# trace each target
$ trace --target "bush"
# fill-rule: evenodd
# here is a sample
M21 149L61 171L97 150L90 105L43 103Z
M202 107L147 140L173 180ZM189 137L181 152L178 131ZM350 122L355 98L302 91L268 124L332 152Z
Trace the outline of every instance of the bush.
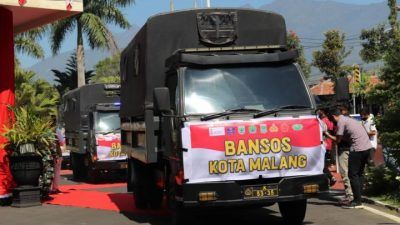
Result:
M366 174L366 187L365 191L367 195L372 196L379 196L384 195L393 196L400 199L399 193L400 191L400 177L397 169L390 166L383 166L379 167L368 167Z

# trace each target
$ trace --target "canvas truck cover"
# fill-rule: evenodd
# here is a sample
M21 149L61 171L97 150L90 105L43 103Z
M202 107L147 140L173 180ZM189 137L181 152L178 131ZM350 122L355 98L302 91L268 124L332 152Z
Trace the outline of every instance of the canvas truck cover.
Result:
M79 131L81 124L81 115L88 115L91 107L96 104L100 104L115 103L119 102L119 96L115 93L119 92L120 84L89 84L91 85L86 85L68 92L63 96L63 104L62 113L66 131Z
M282 46L286 46L286 28L284 19L281 15L269 12L247 9L199 9L195 10L181 11L157 15L149 19L122 53L121 60L121 111L120 113L122 117L131 117L142 116L147 105L151 106L153 99L153 89L156 87L161 87L165 86L166 73L167 69L165 66L166 59L179 49L213 47L248 46L273 45ZM207 14L223 14L230 20L224 24L220 22L219 26L223 28L216 28L216 22L205 19ZM218 32L212 32L213 29L218 29ZM215 33L219 36L224 38L216 38Z

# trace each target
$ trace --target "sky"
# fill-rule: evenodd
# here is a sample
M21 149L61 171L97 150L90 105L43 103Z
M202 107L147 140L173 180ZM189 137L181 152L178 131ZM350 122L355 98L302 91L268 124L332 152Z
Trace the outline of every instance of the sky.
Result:
M142 26L150 16L158 13L170 11L170 0L136 0L136 4L133 5L122 10L130 23L135 25ZM211 0L212 7L239 7L248 4L255 8L259 8L261 6L272 2L274 0ZM60 51L60 53L75 49L76 43L76 34L70 34L65 40ZM175 11L194 7L194 0L174 0ZM25 55L17 54L17 55L21 62L22 67L27 68L41 61ZM384 0L334 0L337 2L352 4L369 4L381 2ZM45 57L52 57L48 38L44 38L39 42L45 51ZM197 0L198 7L205 7L205 0ZM124 31L115 27L109 27L115 33L123 32ZM317 0L320 1L331 1L329 0Z

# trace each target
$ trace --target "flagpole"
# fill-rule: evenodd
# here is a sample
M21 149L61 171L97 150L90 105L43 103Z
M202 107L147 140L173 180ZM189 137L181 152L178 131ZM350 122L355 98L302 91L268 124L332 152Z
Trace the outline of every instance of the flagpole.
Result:
M174 10L174 1L172 0L170 0L170 11L173 12Z
M211 0L206 0L206 7L209 8L211 7Z

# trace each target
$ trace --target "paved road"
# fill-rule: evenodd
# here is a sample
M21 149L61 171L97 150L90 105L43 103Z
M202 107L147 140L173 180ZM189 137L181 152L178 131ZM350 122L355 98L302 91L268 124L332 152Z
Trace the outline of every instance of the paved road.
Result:
M19 208L6 207L0 208L0 225L92 225L110 225L114 224L119 225L134 225L138 224L169 225L169 220L168 216L148 216L91 209L49 205L44 205L40 207L25 208L17 209ZM388 225L397 223L385 218L371 213L362 209L355 209L347 210L336 206L334 202L314 199L310 199L308 206L308 212L304 224L341 225ZM278 207L275 205L268 208L262 208L250 210L235 210L216 213L194 217L191 224L196 225L211 225L215 224L244 225L250 224L255 225L284 225L279 213ZM107 189L118 193L124 192L124 188L119 187L112 189ZM65 180L64 183L74 183L69 180Z

